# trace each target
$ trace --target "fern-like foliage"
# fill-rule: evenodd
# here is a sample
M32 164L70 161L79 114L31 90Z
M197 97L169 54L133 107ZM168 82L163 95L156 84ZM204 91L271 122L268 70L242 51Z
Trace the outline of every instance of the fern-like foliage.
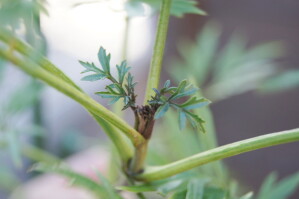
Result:
M123 98L124 105L123 110L129 107L135 107L135 100L136 96L134 93L134 88L136 84L133 80L133 76L129 73L130 67L127 66L127 62L123 61L120 65L116 65L118 73L118 78L113 77L110 70L110 61L111 55L106 53L105 49L101 47L98 54L98 58L100 62L102 68L96 67L94 63L84 62L80 61L81 65L86 69L81 73L85 73L89 72L93 73L82 78L82 80L87 81L95 81L103 79L109 79L111 82L111 84L107 85L105 91L96 92L96 94L102 97L111 99L110 104L113 104L119 100Z
M114 77L111 73L111 68L110 63L111 55L106 53L106 50L101 46L97 56L102 67L98 67L93 63L80 61L80 64L86 69L81 73L93 73L81 78L85 81L95 81L104 79L108 79L112 82L104 88L107 90L94 93L104 98L111 99L110 104L112 104L122 99L124 103L123 111L124 110L130 107L134 112L136 119L136 129L146 137L150 137L151 131L155 120L160 118L168 111L170 107L174 108L179 111L179 123L180 129L184 129L188 120L194 128L199 127L200 131L205 132L204 124L204 120L197 115L192 113L192 109L199 108L207 105L211 102L204 98L200 98L193 96L198 89L194 87L185 80L181 81L177 87L170 86L170 80L166 81L162 89L158 90L154 88L155 94L148 102L149 105L141 106L136 106L136 100L135 87L137 83L132 79L134 79L132 75L129 71L131 67L128 66L126 61L122 61L120 65L116 65L118 77Z
M207 105L211 102L204 98L199 98L194 95L198 89L187 83L187 80L184 80L179 83L178 87L170 87L170 80L167 80L161 90L154 89L156 95L151 98L153 99L149 101L149 104L155 105L158 104L159 106L155 114L155 119L161 118L167 111L171 106L179 111L179 123L180 129L185 128L187 119L191 123L193 127L199 127L201 131L205 132L204 125L204 120L197 115L191 112L192 109L199 108ZM181 103L179 103L181 99L188 97L188 99Z

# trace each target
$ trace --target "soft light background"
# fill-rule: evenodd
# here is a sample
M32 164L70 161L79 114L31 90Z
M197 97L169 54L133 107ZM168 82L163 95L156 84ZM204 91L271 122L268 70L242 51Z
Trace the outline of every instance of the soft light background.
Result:
M103 3L89 4L73 8L72 5L78 1L66 0L49 0L49 17L43 16L42 21L42 29L47 39L49 51L49 58L86 91L92 95L93 92L101 89L104 83L99 82L95 83L80 81L82 68L78 63L78 60L97 61L96 54L100 45L104 46L112 55L112 64L119 63L121 59L121 45L123 41L123 35L125 22L124 14L118 0L109 4ZM299 68L299 0L227 0L223 1L215 0L202 0L200 6L210 14L206 17L189 15L181 19L171 18L168 41L166 47L165 72L171 69L171 58L177 55L177 42L183 38L194 38L205 22L212 19L220 23L224 32L223 42L237 29L242 30L248 37L251 45L264 41L281 40L287 44L287 54L284 60L281 60L283 67L292 68ZM282 93L269 95L259 95L253 92L243 94L220 102L211 106L215 116L220 145L243 139L267 133L299 127L299 88ZM298 171L299 167L298 153L299 149L299 143L294 143L248 153L225 160L232 170L232 174L250 188L257 189L266 175L273 170L278 172L282 177ZM76 103L51 88L46 88L43 94L43 108L48 134L47 133L48 147L55 151L55 145L64 132L75 130L90 136L104 139L103 134L89 115ZM155 30L155 17L137 17L131 23L128 60L139 83L139 94L143 94L142 86L146 80ZM294 199L299 197L298 191ZM163 77L167 78L166 72Z

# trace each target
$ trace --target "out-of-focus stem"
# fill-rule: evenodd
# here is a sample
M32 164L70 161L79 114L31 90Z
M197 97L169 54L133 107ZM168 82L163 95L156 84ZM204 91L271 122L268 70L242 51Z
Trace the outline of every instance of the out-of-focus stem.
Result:
M175 162L161 166L154 167L146 169L145 172L135 178L142 181L151 181L163 179L194 168L208 163L222 159L240 154L258 149L264 148L291 142L299 141L299 128L291 130L268 134L244 140L236 142L219 147L185 158Z

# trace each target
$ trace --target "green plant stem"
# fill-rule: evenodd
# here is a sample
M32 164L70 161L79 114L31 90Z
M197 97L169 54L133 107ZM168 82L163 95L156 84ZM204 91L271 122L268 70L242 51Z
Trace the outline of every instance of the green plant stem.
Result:
M194 168L208 163L214 161L237 155L243 153L250 151L291 142L299 141L299 128L296 129L268 134L236 142L219 147L185 158L175 162L161 166L154 167L146 169L145 172L136 177L137 180L146 181L151 181L163 179Z
M83 93L80 87L78 86L58 68L54 65L48 60L44 57L39 54L33 49L25 44L21 41L14 37L5 30L0 30L0 39L4 42L12 45L17 51L30 59L34 54L34 60L45 70L71 86L79 91ZM113 143L116 147L125 165L128 161L128 160L132 158L133 150L131 144L127 142L127 138L117 129L96 115L89 111L90 113L100 126L102 126L104 131L111 139Z
M94 114L102 118L106 121L117 127L119 129L126 134L135 146L138 146L146 140L133 128L123 120L113 113L95 101L87 95L72 86L54 75L48 72L34 63L29 60L22 60L11 53L13 52L0 49L0 56L10 61L24 71L30 75L43 81L66 95L73 99L79 103L88 110Z
M145 99L144 104L147 104L147 102L154 94L153 88L157 88L159 87L160 75L161 71L164 52L168 28L171 4L171 0L163 0L162 2L162 6L159 19L154 49L152 58L151 63L150 70L148 78L147 86L145 95Z
M142 172L144 167L144 165L146 158L148 143L148 139L146 142L141 144L141 145L136 147L135 154L132 160L130 171L131 175L135 175Z
M100 117L94 114L92 114L92 115L102 128L103 128L104 132L108 132L107 134L109 137L113 142L118 152L123 163L124 169L126 169L128 161L132 158L134 153L133 148L129 142L128 138L117 129L113 126ZM110 133L113 132L115 133Z
M195 110L195 114L200 115L203 117L206 122L206 123L205 127L207 132L206 134L198 133L199 141L200 145L203 146L203 151L207 150L212 149L218 146L217 138L216 133L213 115L209 106L206 106ZM225 185L227 181L226 173L224 167L224 166L221 161L217 161L205 166L212 168L213 169L213 173L208 175L214 175L217 180L223 185ZM195 78L191 77L190 78L189 77L190 81L193 85L199 85ZM198 92L197 93L197 97L204 97L202 93L200 91Z
M152 88L158 88L159 85L160 75L162 65L164 50L167 34L168 26L170 11L171 4L171 0L162 0L162 6L158 24L153 56L151 62L150 72L149 73L147 87L145 95L145 105L153 94ZM148 145L146 141L136 147L135 154L132 161L129 173L130 175L134 175L139 173L143 171L144 165L146 159L147 149Z

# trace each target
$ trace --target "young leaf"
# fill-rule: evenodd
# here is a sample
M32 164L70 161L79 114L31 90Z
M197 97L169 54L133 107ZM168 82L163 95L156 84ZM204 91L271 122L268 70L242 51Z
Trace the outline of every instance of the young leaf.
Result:
M80 73L93 72L103 74L104 72L100 69L95 66L94 63L91 63L80 61L79 62L86 70Z
M104 78L105 76L101 74L91 74L93 75L89 75L82 78L81 80L86 81L96 81Z
M174 101L184 97L188 97L194 94L199 89L191 87L193 85L187 85L187 80L184 80L179 83L178 87L170 87L170 81L168 80L164 83L164 87L160 91L154 88L152 89L155 91L156 95L151 98L148 102L151 106L155 106L159 107L156 112L155 119L162 117L170 107L176 108L179 112L179 125L182 130L186 125L186 118L191 123L193 127L199 126L201 131L206 132L203 125L204 121L201 118L194 114L189 111L192 109L199 108L207 105L211 102L204 98L191 97L181 104Z
M123 98L124 104L123 110L129 107L135 107L135 98L136 96L134 92L134 88L137 83L133 81L133 76L129 73L130 67L127 67L127 62L123 61L120 65L116 65L118 73L118 78L113 77L110 73L110 60L111 56L110 54L106 55L106 50L101 46L98 53L98 57L101 64L103 70L99 69L92 63L85 62L79 61L86 69L83 73L88 72L93 72L96 74L89 75L81 79L88 81L93 81L100 80L105 78L111 81L113 83L105 87L106 91L96 92L96 94L104 98L111 98L109 104L113 104L119 100Z
M130 69L130 67L127 67L127 65L126 61L123 61L120 66L116 65L118 72L118 76L119 82L122 86L122 84L127 73Z
M155 119L159 119L160 118L166 113L170 106L170 104L169 103L165 103L165 104L159 107L155 114Z
M111 56L109 53L107 56L106 51L103 47L100 47L100 49L98 53L98 58L100 62L104 72L106 73L104 74L108 74L106 75L110 74L110 60Z

